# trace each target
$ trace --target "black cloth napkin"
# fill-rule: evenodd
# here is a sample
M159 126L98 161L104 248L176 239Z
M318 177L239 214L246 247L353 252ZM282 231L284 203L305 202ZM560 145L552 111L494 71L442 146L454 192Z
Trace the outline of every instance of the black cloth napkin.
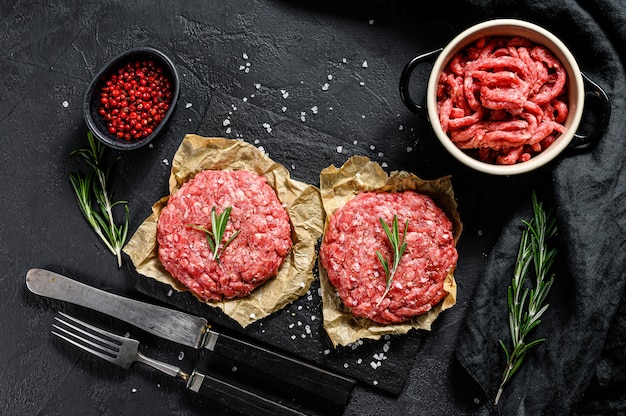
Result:
M601 0L516 2L514 7L526 9L525 18L540 24L558 35L573 52L583 72L603 87L611 99L612 117L604 134L597 144L583 152L569 152L542 172L530 176L526 185L519 189L527 195L528 203L512 214L502 229L500 237L490 253L484 273L476 288L456 350L459 362L484 391L481 410L486 413L508 415L626 414L626 168L626 81L623 64L626 56L626 5L623 1ZM545 342L529 352L523 365L506 387L498 405L493 405L506 360L497 340L510 344L506 292L511 280L522 228L522 219L531 219L530 188L536 189L545 206L555 208L558 227L558 250L555 282L548 299L550 306L530 338L545 338ZM488 10L494 2L478 2ZM592 124L592 118L585 117L585 124ZM507 1L495 2L500 7Z

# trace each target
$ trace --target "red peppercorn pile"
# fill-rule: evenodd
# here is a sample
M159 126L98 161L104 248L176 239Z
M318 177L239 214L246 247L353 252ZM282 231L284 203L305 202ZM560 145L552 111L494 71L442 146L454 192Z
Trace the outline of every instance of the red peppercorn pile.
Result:
M155 128L164 118L169 108L172 96L171 80L165 75L163 69L152 60L136 60L127 63L105 78L100 97L99 113L102 117L110 134L128 141L142 139L151 134Z

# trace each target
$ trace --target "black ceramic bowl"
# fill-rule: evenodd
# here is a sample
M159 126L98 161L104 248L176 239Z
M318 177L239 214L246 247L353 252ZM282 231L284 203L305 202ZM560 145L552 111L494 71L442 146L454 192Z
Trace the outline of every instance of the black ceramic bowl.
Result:
M90 84L85 95L83 108L85 120L89 129L97 139L110 147L121 150L132 150L143 146L149 143L160 134L165 126L169 121L175 108L178 99L180 88L180 80L176 69L172 61L163 53L153 48L141 47L126 52L117 56L99 71ZM151 133L142 138L129 140L118 137L114 134L110 133L103 116L99 113L100 107L101 93L107 79L115 72L129 62L144 61L152 60L156 67L162 68L162 72L170 81L171 98L169 100L169 107L158 125L154 126Z

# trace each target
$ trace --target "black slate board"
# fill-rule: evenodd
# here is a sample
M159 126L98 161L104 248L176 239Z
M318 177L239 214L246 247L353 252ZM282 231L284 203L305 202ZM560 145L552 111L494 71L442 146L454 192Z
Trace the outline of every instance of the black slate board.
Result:
M170 293L170 286L138 275L136 287L139 292L196 315L204 317L217 327L244 334L273 348L278 348L353 378L379 391L395 396L401 392L412 366L416 352L420 349L422 335L416 331L406 335L388 337L379 341L363 340L362 344L334 349L322 326L321 299L317 291L320 282L315 282L309 294L302 297L286 308L244 329L217 309L199 302L190 293ZM216 136L222 133L213 126L233 126L232 134L237 138L265 147L270 151L269 157L287 168L294 179L299 180L319 186L319 172L330 165L341 166L351 155L364 155L376 160L377 151L372 150L371 140L342 141L344 148L341 153L328 143L333 143L334 139L321 131L284 116L280 109L269 111L269 105L262 105L263 95L253 97L260 102L254 104L214 91L211 101L212 111L204 113L199 134L206 136ZM156 176L148 175L149 181L138 193L148 202L151 197L155 201L168 192L164 189L168 177L163 170ZM404 158L405 149L396 149L392 143L386 145L387 152L401 153ZM172 122L172 129L181 121L177 114L182 111L179 107ZM263 125L267 121L272 127L271 135L265 134ZM235 130L235 126L241 126L244 117L247 123L246 130ZM173 155L175 148L175 143L168 143ZM408 170L406 166L393 166L398 170ZM311 334L306 333L306 324L310 327ZM156 188L161 188L161 194L155 194ZM394 169L384 167L389 172ZM298 89L291 88L292 93Z

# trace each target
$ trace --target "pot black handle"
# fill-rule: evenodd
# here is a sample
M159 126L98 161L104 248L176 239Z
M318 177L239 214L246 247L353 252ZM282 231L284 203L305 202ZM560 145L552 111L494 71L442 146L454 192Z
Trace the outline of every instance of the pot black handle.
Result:
M400 92L400 96L403 102L408 109L423 119L428 120L428 117L426 105L418 104L410 97L409 88L410 79L416 67L423 62L429 62L435 59L441 52L444 48L440 48L418 56L410 60L406 65L401 74L399 88Z
M586 134L575 133L572 141L568 147L578 149L590 147L597 142L602 135L610 119L611 111L610 99L603 89L586 75L581 73L585 86L585 97L586 105L589 98L589 103L595 105L593 110L597 110L595 117L596 125L590 133Z

